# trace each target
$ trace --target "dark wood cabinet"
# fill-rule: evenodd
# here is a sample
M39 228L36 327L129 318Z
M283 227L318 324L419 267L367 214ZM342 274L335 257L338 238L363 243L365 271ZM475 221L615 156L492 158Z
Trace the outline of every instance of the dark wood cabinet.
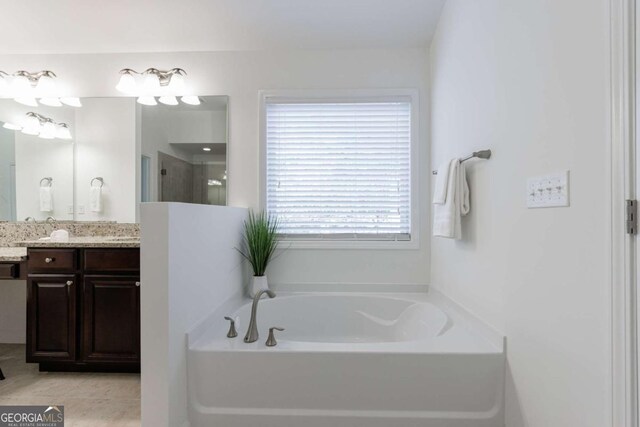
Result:
M27 361L40 363L40 370L117 371L140 371L140 307L139 248L97 248L77 249L41 248L28 250L27 271L28 294L27 313Z
M52 361L75 361L76 349L76 275L56 275L55 276L29 277L28 282L28 305L27 362Z
M86 362L99 361L112 361L137 362L140 358L140 285L139 277L100 276L86 275L83 282L82 305L83 309L82 336L83 345L82 360Z

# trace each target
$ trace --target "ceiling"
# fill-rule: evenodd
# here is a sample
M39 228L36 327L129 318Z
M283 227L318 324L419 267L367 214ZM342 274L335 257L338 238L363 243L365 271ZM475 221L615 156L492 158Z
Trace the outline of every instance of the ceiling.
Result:
M170 143L171 146L189 154L196 155L226 155L226 150L227 144L223 143ZM212 149L209 151L205 151L202 149L206 147Z
M0 54L112 53L125 52L231 51L236 50L388 48L426 47L431 38L445 0L158 0L113 0L97 2L82 0L57 0L53 3L39 0L3 0L2 5L3 24L0 28Z

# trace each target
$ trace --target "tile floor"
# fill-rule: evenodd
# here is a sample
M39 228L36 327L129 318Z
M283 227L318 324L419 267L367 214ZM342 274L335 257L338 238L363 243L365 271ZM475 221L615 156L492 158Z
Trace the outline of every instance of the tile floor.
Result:
M0 344L0 365L6 377L5 381L0 381L0 405L64 405L65 413L65 427L140 427L140 374L84 373L51 373L39 372L37 364L25 364L25 345Z

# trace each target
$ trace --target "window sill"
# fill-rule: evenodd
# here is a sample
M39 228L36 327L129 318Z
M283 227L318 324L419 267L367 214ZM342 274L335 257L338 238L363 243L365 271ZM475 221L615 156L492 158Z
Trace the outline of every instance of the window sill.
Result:
M421 247L416 239L405 241L399 241L351 240L323 240L315 239L311 240L295 239L281 239L279 242L279 249L294 249L327 250L331 249L354 250L417 250Z

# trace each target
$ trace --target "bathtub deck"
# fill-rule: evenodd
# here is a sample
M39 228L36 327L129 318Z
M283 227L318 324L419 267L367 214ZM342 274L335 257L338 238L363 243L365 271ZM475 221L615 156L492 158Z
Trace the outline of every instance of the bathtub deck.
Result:
M265 343L270 325L261 324L258 309L258 321L260 338L256 342L248 344L243 342L243 338L246 331L247 321L237 324L238 337L230 339L226 337L226 324L222 321L222 328L212 327L205 330L197 337L191 337L189 347L191 351L223 351L242 352L263 351L267 350L271 352L298 352L302 351L315 352L417 353L474 354L503 354L503 347L485 336L452 307L442 307L442 303L434 296L427 294L386 294L371 294L389 298L408 299L419 302L429 302L437 305L445 311L452 321L439 336L426 340L420 340L400 342L384 342L380 343L362 342L332 343L288 340L286 330L277 334L278 345L274 347L267 347ZM279 292L277 298L293 297L302 293ZM334 293L323 293L320 295L343 295ZM243 301L248 304L249 299Z

